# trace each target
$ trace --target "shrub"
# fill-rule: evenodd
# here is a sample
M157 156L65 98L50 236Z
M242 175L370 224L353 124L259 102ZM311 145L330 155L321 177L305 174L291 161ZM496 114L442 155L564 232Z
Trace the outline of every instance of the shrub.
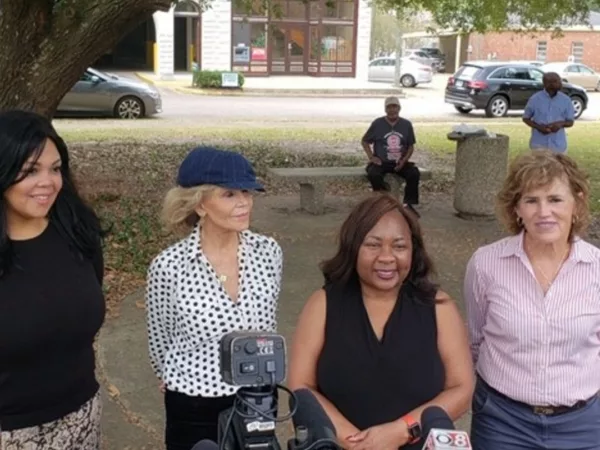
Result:
M222 88L222 73L231 73L231 71L202 70L195 70L193 76L193 86L199 88L210 88L217 89ZM238 72L238 88L241 88L244 84L244 75Z

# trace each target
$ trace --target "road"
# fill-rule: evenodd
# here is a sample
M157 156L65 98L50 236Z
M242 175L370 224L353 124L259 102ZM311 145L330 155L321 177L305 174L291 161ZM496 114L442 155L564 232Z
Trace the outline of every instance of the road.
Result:
M171 121L186 121L191 119L201 122L224 121L271 122L364 122L369 121L383 113L383 98L321 98L230 96L207 96L181 93L168 88L161 88L163 100L163 113L156 118ZM454 108L443 101L443 86L437 85L405 89L407 98L402 99L402 115L416 122L431 121L449 122L476 121L489 121L481 110L465 116L456 112ZM589 92L590 106L581 117L581 121L600 120L600 93ZM520 112L514 111L501 121L520 121Z

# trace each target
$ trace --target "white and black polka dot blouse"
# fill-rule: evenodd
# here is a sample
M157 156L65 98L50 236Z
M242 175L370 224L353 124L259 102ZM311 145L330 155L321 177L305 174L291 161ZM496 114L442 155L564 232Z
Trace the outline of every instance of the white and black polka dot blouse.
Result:
M148 271L146 301L150 359L153 368L158 378L165 382L167 389L193 396L215 397L235 394L237 388L223 382L220 375L219 345L222 335L235 330L246 330L277 331L277 306L281 280L283 259L281 247L274 239L247 231L241 233L238 259L240 266L240 292L236 303L231 300L219 281L216 273L202 252L200 242L200 229L197 225L191 235L166 249L153 260Z

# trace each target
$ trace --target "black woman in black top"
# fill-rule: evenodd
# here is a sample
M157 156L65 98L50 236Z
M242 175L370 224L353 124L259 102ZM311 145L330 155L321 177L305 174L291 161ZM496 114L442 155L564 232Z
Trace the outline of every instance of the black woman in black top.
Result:
M335 256L322 264L326 285L309 298L300 316L292 346L290 365L289 384L291 389L310 388L334 424L339 442L345 448L355 450L414 450L422 448L423 442L420 430L420 414L429 405L441 406L454 421L468 411L474 386L474 379L465 326L455 303L428 280L432 266L424 247L421 231L412 213L406 211L396 199L387 194L375 194L356 206L341 228L339 248Z
M103 269L100 226L96 214L79 198L70 174L67 147L46 118L24 111L0 112L0 277L0 448L4 450L30 449L45 450L98 450L100 446L100 424L101 406L95 372L94 339L104 319L105 307L102 289Z

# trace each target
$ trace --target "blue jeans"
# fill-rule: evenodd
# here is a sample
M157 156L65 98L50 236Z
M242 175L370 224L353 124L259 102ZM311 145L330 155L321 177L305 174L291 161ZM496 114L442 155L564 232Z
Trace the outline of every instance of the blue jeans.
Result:
M551 416L538 415L524 405L499 396L478 380L472 404L472 414L471 437L473 450L600 450L600 400L597 396L583 408L562 414Z

